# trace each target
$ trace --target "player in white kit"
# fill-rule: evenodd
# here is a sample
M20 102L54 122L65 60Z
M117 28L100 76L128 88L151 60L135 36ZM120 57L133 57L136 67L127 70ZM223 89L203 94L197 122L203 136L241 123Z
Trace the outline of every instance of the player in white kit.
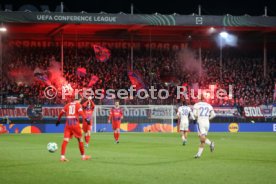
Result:
M199 147L198 152L195 156L195 158L200 158L202 154L205 144L205 143L210 146L210 149L212 153L214 150L215 144L206 137L207 136L210 124L209 120L213 119L216 116L212 106L203 100L193 105L195 106L193 108L193 113L195 117L197 120L198 135L201 143Z
M183 101L181 106L178 108L177 115L179 123L179 129L181 133L181 137L182 139L183 145L186 145L187 141L187 139L189 128L189 117L194 120L195 120L193 113L191 109L186 103L187 102Z

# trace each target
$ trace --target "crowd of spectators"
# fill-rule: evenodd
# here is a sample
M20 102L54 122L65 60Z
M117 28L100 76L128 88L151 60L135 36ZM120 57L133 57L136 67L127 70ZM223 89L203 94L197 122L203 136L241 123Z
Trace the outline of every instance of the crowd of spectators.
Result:
M202 52L202 66L200 63L197 53L190 50L187 57L180 57L181 51L165 50L156 49L150 51L144 48L138 50L134 50L133 65L130 56L130 49L111 49L111 56L109 60L105 62L98 62L91 48L82 48L68 47L64 49L64 59L63 76L66 82L70 84L74 89L82 89L87 87L92 76L96 76L100 79L93 85L93 89L102 89L103 92L109 89L128 89L131 85L128 75L128 71L132 68L140 73L146 87L154 86L157 89L167 89L170 96L166 99L153 99L149 98L143 99L139 99L136 97L124 99L121 103L126 104L176 104L180 102L177 98L177 86L185 86L188 90L188 102L193 103L197 101L191 98L190 90L208 89L210 85L215 85L215 89L224 89L229 92L229 85L232 85L233 92L233 96L228 96L222 99L216 98L207 100L212 104L219 106L254 106L264 104L270 104L274 102L275 69L276 63L275 57L269 57L267 63L267 73L265 77L263 67L263 58L250 53L242 54L236 51L226 50L223 57L222 73L220 70L220 58L218 52L207 49ZM45 75L51 80L49 69L52 61L61 63L60 47L20 47L12 46L5 49L5 54L3 58L3 63L1 83L2 104L62 104L66 102L61 97L61 87L54 83L51 84L56 86L59 91L57 97L53 99L46 98L44 92L49 83L37 79L34 74L35 70L43 71L43 75ZM110 104L113 100L105 99L95 100L96 104ZM77 68L86 68L86 74L82 75L76 75Z

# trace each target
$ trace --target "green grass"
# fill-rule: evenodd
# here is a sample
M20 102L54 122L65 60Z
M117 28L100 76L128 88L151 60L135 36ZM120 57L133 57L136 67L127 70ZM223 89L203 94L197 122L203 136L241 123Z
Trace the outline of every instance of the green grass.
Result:
M193 158L197 151L199 141L195 133L189 134L189 140L187 146L182 146L179 134L145 133L127 133L121 134L120 144L116 145L113 141L113 134L109 133L98 133L92 135L90 147L86 150L87 154L91 154L94 159L87 161L81 161L76 139L74 139L68 144L67 153L68 163L59 163L59 157L60 148L57 153L49 153L46 148L47 142L57 142L59 146L62 140L62 134L39 134L35 135L27 134L14 134L0 135L0 183L7 184L27 183L48 184L64 183L93 184L99 183L138 184L154 183L161 184L193 183L197 184L204 183L219 184L228 183L247 184L261 183L265 184L276 183L276 133L240 133L236 134L226 133L210 133L209 138L215 141L216 145L216 149L214 153L210 153L209 147L206 147L202 156L199 160Z

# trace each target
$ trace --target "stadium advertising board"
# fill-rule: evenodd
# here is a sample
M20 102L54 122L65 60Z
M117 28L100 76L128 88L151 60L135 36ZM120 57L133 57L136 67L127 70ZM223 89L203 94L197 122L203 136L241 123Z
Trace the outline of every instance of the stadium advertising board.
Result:
M263 117L263 113L261 112L261 108L259 107L246 107L244 108L245 116L248 117Z
M26 106L13 106L2 106L0 109L0 117L8 117L11 119L30 119L34 120L47 119L53 119L57 117L63 107L61 105L53 106L32 105ZM170 119L172 118L176 119L177 106L161 106L155 105L134 106L122 105L121 107L123 108L125 117L147 117L152 119L156 118L161 119ZM244 107L244 113L245 117L256 118L261 118L276 117L276 106L268 105L270 106L262 105L264 106L248 107ZM213 107L217 117L236 117L240 115L236 107ZM97 107L96 116L103 117L107 117L112 106L104 105L98 105ZM171 115L171 111L173 111L173 116Z
M238 123L232 122L234 123L230 123L228 128L229 130L229 132L234 133L238 132L239 131L239 127Z
M148 106L128 106L122 105L121 108L123 108L123 113L124 117L147 117L148 115ZM113 106L107 105L98 105L96 109L96 116L99 117L105 117L109 116L110 110Z
M0 110L0 115L2 118L1 133L59 133L63 131L64 123L61 127L56 127L55 124L58 115L62 109L62 106L51 106L32 105L28 106L3 106ZM175 120L176 116L177 106L153 106L149 105L133 106L127 106L123 105L120 107L124 109L124 117L120 127L123 132L172 132L177 130L177 121ZM222 107L214 107L215 110L218 117L222 117L221 121L214 122L210 128L210 132L276 132L276 124L272 123L257 121L253 123L242 121L230 121L229 116L232 119L231 115L235 114L237 110L236 108ZM106 122L109 115L111 105L97 105L95 111L93 131L98 132L112 132L112 126ZM252 107L246 109L247 115L254 115L258 116L266 114L261 111L261 107ZM271 109L270 114L275 117L275 107L271 106L267 106ZM196 132L196 126L192 123L190 123L190 129L192 132ZM173 115L174 121L172 121L171 111L173 110ZM63 118L62 122L65 122Z
M240 123L212 123L210 127L210 132L227 132L231 133L244 132L276 132L276 124L262 122L254 123L238 122ZM62 133L64 129L64 123L57 127L56 128L55 124L33 124L27 123L29 124L0 124L0 134L11 133ZM122 132L171 132L172 128L175 133L177 130L177 125L175 124L172 126L168 124L156 123L140 123L142 124L134 123L122 122L120 128ZM100 123L93 127L94 132L113 132L112 125L105 123ZM189 128L191 132L197 132L196 125L190 124Z
M27 106L16 106L13 108L0 108L0 117L9 117L9 119L29 119L33 120L50 119L56 118L62 109L64 107L60 106L48 106L34 105L31 105Z
M216 116L221 117L232 117L238 114L239 114L237 108L233 107L214 107L214 110L216 114Z
M276 115L276 107L271 105L263 105L259 106L249 107L244 107L244 111L245 117L256 118L265 117L263 118L275 117Z
M170 108L163 106L151 106L150 109L150 118L154 119L157 118L167 119L176 118L176 114L177 110L176 106L174 106ZM171 113L173 110L173 114Z

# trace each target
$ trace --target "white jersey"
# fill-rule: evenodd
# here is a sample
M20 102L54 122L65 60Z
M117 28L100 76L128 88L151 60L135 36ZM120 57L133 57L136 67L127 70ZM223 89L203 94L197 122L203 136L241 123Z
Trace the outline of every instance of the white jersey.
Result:
M209 104L205 102L199 102L194 105L193 110L194 116L196 117L198 125L197 127L198 131L198 133L201 137L201 135L205 135L205 137L208 133L210 124L209 120L215 117L215 114L212 106Z
M189 120L189 115L193 120L195 119L192 111L190 107L188 106L181 106L178 108L177 115L179 118L181 122L187 122L188 124Z
M215 114L212 106L209 104L205 102L199 102L195 104L193 108L193 113L199 124L200 123L208 123L209 125L209 120L215 117Z

